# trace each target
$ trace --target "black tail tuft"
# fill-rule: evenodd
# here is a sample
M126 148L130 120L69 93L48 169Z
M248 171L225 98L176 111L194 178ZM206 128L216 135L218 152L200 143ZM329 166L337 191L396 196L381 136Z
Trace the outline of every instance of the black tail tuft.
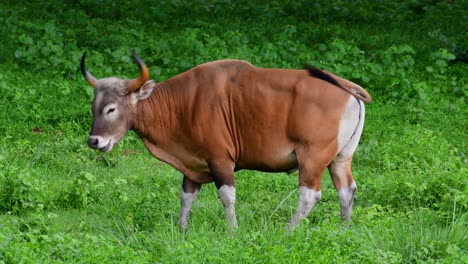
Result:
M305 68L308 70L310 75L314 77L325 81L339 87L344 89L337 81L336 79L319 69L311 66L306 66Z

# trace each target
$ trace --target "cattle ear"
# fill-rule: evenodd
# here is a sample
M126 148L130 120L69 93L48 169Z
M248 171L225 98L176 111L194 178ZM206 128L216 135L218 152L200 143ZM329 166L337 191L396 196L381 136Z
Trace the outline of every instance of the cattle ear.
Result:
M136 100L142 100L148 98L152 92L156 85L154 81L153 80L149 80L138 90L135 92L134 93Z

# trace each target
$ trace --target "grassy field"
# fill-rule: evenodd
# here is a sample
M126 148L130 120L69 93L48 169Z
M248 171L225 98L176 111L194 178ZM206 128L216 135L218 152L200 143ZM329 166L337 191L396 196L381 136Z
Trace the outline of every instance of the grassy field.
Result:
M207 0L183 1L63 1L1 1L0 6L0 176L0 263L459 263L468 263L468 113L466 1L211 1ZM374 101L368 105L364 134L355 156L353 169L358 188L351 226L341 224L338 198L327 172L324 178L321 202L294 232L288 232L285 228L297 205L297 174L270 174L253 171L237 172L237 211L240 229L235 232L227 230L224 212L213 185L204 186L194 205L188 231L183 234L177 226L182 175L171 167L153 158L146 150L136 134L130 133L110 153L104 154L88 149L86 142L92 120L90 110L92 91L79 72L79 60L84 51L88 51L87 66L97 78L113 76L132 78L139 73L131 57L130 49L135 49L147 64L152 78L160 82L205 61L228 58L245 59L260 67L302 68L306 64L324 68L360 84L370 92Z

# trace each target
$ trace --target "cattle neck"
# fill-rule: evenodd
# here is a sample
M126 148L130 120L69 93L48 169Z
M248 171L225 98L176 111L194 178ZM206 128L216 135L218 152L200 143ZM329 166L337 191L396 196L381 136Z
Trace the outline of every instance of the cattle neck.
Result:
M158 140L153 137L163 137L169 135L175 129L177 118L177 113L181 111L176 107L180 104L177 103L178 98L170 82L167 81L162 83L157 84L152 93L149 97L138 102L132 124L132 129L145 139L152 141L153 143L157 143Z

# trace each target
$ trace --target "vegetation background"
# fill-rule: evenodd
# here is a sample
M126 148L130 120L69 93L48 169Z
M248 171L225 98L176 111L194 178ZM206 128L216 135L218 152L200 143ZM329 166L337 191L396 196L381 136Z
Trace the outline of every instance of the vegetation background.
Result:
M426 0L382 1L225 0L161 1L140 0L24 1L1 0L0 5L0 218L0 263L379 263L468 263L468 181L467 34L467 1L432 1ZM213 186L205 186L194 206L189 230L182 234L176 225L182 176L175 170L150 156L136 135L131 132L111 153L102 154L87 148L86 141L91 122L90 106L92 91L79 73L79 60L84 51L88 51L88 67L96 77L118 76L132 78L139 73L130 56L130 49L135 49L149 66L152 78L160 82L205 61L229 58L245 59L260 67L302 68L305 63L324 68L360 84L370 92L374 100L368 107L365 131L355 156L354 174L359 187L351 225L345 228L339 221L339 201L328 176L324 178L322 201L296 231L289 233L284 228L294 211L297 201L297 177L246 171L237 173L238 190L237 207L240 229L234 233L227 233L223 210Z

